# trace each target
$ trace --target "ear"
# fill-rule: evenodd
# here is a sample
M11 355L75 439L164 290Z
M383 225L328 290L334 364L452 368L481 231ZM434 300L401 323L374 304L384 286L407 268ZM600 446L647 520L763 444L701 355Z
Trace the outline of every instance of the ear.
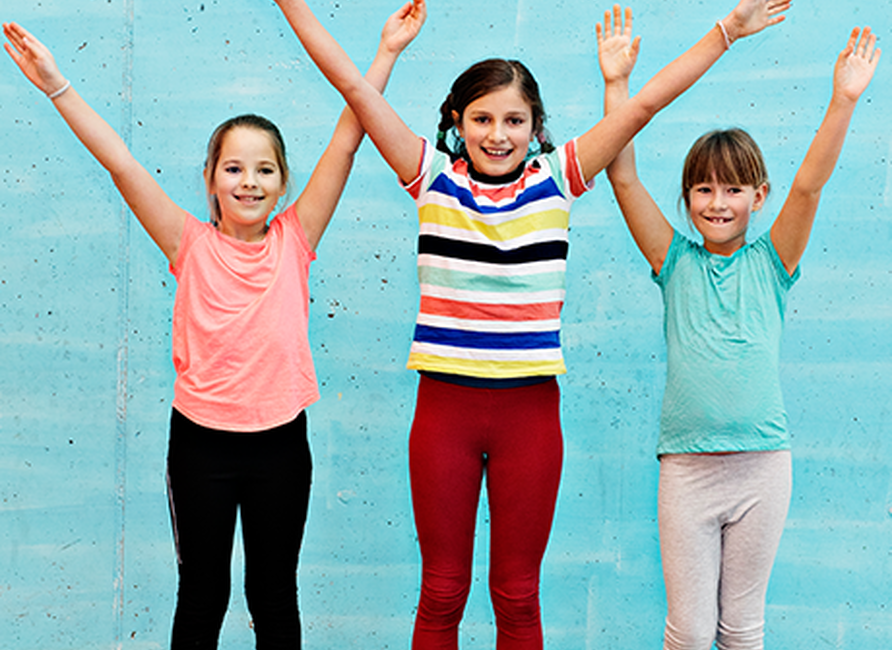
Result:
M215 192L213 185L213 176L209 169L205 167L203 172L203 176L206 186L206 190L209 195L213 195Z
M457 111L452 110L452 115L453 123L460 137L464 138L463 131L461 125L460 117Z
M755 212L761 210L764 205L768 195L768 187L767 183L763 183L756 188L752 211Z

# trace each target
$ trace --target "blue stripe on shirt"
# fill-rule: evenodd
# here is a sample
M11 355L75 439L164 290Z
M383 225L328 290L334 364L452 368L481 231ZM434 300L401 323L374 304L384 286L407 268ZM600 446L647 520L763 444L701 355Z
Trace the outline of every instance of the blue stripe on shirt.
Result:
M484 332L476 332L454 329L433 327L420 324L416 326L414 341L449 346L479 349L510 349L527 350L560 348L560 336L559 331L533 332L510 332L506 333Z
M526 205L555 196L564 197L552 178L525 189L515 196L511 202L501 207L479 205L475 196L469 189L459 186L445 175L439 175L431 185L429 191L439 193L458 200L462 207L483 214L495 214L505 212L510 212Z

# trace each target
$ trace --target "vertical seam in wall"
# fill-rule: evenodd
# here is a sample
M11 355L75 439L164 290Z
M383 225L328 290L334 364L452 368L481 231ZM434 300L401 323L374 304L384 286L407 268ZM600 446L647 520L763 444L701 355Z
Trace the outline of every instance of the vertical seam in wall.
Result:
M130 270L130 237L131 217L126 204L122 199L119 214L118 264L117 292L118 296L118 324L115 445L116 535L116 547L114 593L114 604L115 648L121 649L126 638L124 630L126 517L126 482L128 422L127 418L129 363L129 333L130 325L129 302ZM122 57L122 78L120 104L120 135L128 147L132 149L132 105L134 29L134 0L123 0L124 17L121 49Z

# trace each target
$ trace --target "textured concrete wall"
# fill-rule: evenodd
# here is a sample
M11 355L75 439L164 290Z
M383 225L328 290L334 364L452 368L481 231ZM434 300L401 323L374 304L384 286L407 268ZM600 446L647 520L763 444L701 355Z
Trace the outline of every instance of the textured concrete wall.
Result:
M166 648L177 578L163 483L167 422L171 400L170 317L175 285L163 258L123 205L105 173L72 137L49 103L5 60L0 71L0 649ZM889 126L891 62L885 60L858 110L835 176L827 187L801 277L791 296L781 369L794 446L794 497L768 597L767 647L881 650L892 647L892 415L889 404L892 363L892 134ZM311 335L323 396L309 411L316 475L300 578L307 648L407 648L420 568L407 486L406 444L416 377L403 369L417 300L414 264L415 219L411 202L371 146L366 144L313 271ZM664 607L655 516L657 465L653 453L664 372L660 297L601 177L598 188L578 203L573 216L564 341L570 373L561 379L567 460L554 530L543 570L543 609L549 648L659 648ZM281 124L300 188L328 139L342 104L309 61L269 0L52 0L4 2L0 19L20 21L51 46L66 76L123 137L176 201L200 216L206 214L200 170L206 138L219 121L240 112L261 112ZM660 203L673 215L681 160L694 137L716 126L745 125L764 147L775 190L755 229L764 229L777 211L828 102L832 64L852 25L870 23L887 39L892 22L888 2L818 0L795 5L785 26L740 43L692 91L658 117L638 139L641 174ZM540 80L555 139L562 142L600 118L602 89L591 28L604 7L580 0L431 1L429 22L394 74L389 97L414 130L433 137L438 107L452 79L471 62L492 54L523 58ZM706 31L733 2L636 2L636 31L644 37L636 87ZM374 53L380 25L396 4L379 0L312 0L312 5L362 67ZM492 648L493 631L486 591L487 526L480 525L476 579L462 634L464 648ZM240 590L241 559L237 551L234 595L221 649L251 648L251 633Z

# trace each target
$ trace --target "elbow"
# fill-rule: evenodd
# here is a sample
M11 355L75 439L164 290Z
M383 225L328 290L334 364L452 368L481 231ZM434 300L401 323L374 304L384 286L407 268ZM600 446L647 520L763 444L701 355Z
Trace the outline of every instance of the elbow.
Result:
M620 165L615 162L607 166L606 171L607 178L616 194L623 194L629 191L637 179L636 174Z
M642 91L633 97L622 106L622 110L627 112L626 117L632 124L636 133L648 124L651 120L663 107L663 106L653 100L648 93Z

